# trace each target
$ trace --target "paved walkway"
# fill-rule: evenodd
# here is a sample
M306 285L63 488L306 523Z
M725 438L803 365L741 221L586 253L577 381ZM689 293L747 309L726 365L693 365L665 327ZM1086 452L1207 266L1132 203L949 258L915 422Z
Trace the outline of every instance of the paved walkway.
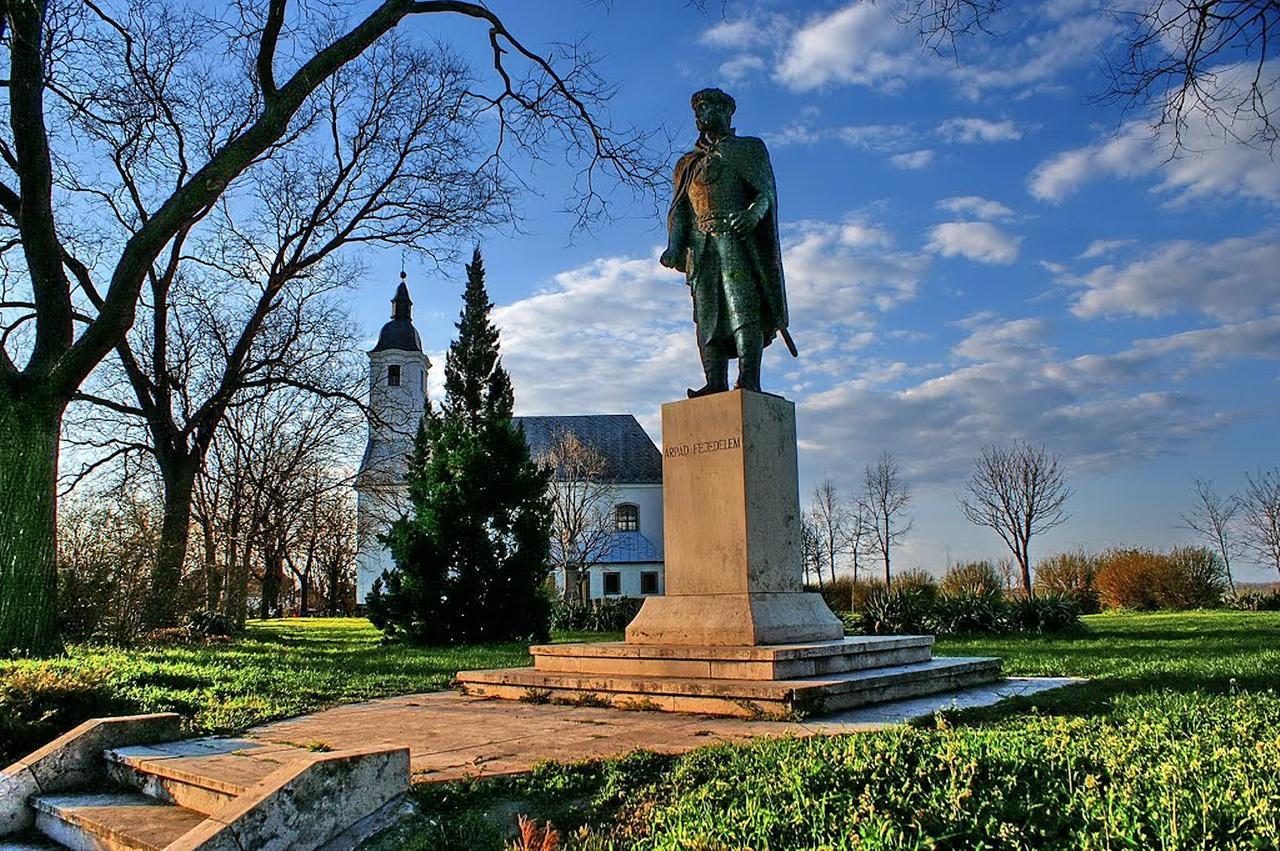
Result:
M415 783L526 772L536 763L549 760L567 762L623 755L637 749L677 754L722 741L740 741L763 736L814 736L874 730L929 715L940 709L990 705L1010 696L1032 694L1072 683L1072 678L1012 678L996 683L950 693L871 706L801 722L773 722L549 704L539 705L467 696L450 691L395 697L350 705L253 728L244 735L238 755L276 760L282 757L279 745L339 750L380 746L409 746Z

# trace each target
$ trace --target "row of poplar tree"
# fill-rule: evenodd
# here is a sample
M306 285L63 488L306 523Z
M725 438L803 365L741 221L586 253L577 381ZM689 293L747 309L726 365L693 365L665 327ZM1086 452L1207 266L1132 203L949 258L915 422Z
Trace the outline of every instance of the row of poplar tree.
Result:
M547 588L552 517L548 488L550 472L532 461L522 429L513 419L513 388L499 356L499 331L489 318L493 306L486 291L482 258L478 247L466 268L468 277L457 335L446 356L444 400L436 407L429 402L418 431L407 471L410 512L392 525L384 540L392 552L396 567L377 580L367 600L370 620L390 638L425 644L462 643L518 639L540 641L548 636L551 604Z

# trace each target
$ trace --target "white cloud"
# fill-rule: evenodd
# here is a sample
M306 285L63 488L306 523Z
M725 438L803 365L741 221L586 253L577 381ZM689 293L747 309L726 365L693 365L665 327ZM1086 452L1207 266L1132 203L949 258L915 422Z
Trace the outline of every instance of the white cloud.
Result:
M934 152L929 149L921 149L891 156L889 160L894 166L906 170L920 170L928 167L934 161Z
M719 70L722 76L729 81L739 81L766 67L765 60L753 54L741 54L721 64Z
M1184 311L1194 311L1223 320L1251 318L1274 309L1280 299L1280 231L1268 230L1252 236L1230 238L1214 243L1175 241L1154 246L1140 258L1127 264L1105 264L1079 276L1063 276L1064 283L1083 289L1072 305L1072 313L1083 318L1127 315L1154 318Z
M557 275L549 288L495 310L495 322L501 327L503 359L514 381L520 414L629 411L636 413L646 427L656 433L659 404L681 396L685 387L700 384L700 370L690 315L691 301L682 276L658 266L655 253L646 258L607 257ZM783 236L784 265L793 327L804 357L794 363L777 345L766 352L766 371L778 377L784 368L794 373L796 386L822 375L824 383L847 371L849 351L874 343L873 328L879 315L914 298L930 258L895 249L890 233L870 222L851 218L842 222L803 221L786 227Z
M916 144L916 133L909 125L895 124L876 124L829 127L814 127L806 123L793 123L776 132L764 134L767 142L776 146L801 144L805 145L834 140L842 142L851 147L881 153L900 151Z
M1100 239L1092 242L1079 254L1077 259L1095 259L1112 253L1135 243L1135 239Z
M777 66L777 75L786 86L799 91L811 90L834 84L851 84L891 88L899 87L906 78L915 75L921 52L912 42L912 35L896 19L888 3L877 4L854 2L831 13L813 19L792 34Z
M966 143L1011 141L1021 139L1023 135L1021 128L1012 120L994 121L976 117L956 117L945 120L938 125L937 132L945 141L953 143Z
M706 30L699 38L700 43L709 46L731 49L743 49L756 46L767 38L767 30L760 20L748 18L729 21L721 21Z
M806 221L788 227L784 235L784 260L790 304L793 314L824 327L831 324L866 325L873 321L871 313L889 310L915 297L929 258L920 255L893 250L891 236L883 229L861 222L833 223Z
M868 125L855 125L836 128L833 135L850 146L881 152L899 150L912 144L916 135L908 125L896 124L870 124Z
M977 196L957 196L939 200L936 205L939 209L959 215L970 215L980 219L989 220L1002 220L1012 218L1014 213L1009 207L996 201Z
M953 354L966 360L979 362L990 361L1010 365L1040 358L1049 350L1045 342L1048 335L1048 323L1042 318L1026 318L1006 321L989 313L982 313L968 318L961 324L969 329L969 334L952 348Z
M1181 147L1175 148L1172 126L1152 130L1146 121L1131 121L1122 126L1114 136L1091 145L1059 153L1039 165L1030 176L1029 190L1036 199L1059 203L1088 182L1108 177L1156 179L1152 191L1165 195L1174 206L1215 196L1237 196L1273 204L1280 203L1280 170L1267 152L1236 140L1250 137L1258 124L1243 119L1229 130L1235 136L1225 135L1207 110L1193 102L1187 108L1185 125L1180 132ZM1209 97L1229 101L1242 73L1241 66L1213 69L1216 88Z
M933 228L930 233L931 238L927 248L946 257L959 256L982 263L1007 264L1014 262L1018 257L1021 237L1012 236L989 222L970 222L954 221L941 223Z

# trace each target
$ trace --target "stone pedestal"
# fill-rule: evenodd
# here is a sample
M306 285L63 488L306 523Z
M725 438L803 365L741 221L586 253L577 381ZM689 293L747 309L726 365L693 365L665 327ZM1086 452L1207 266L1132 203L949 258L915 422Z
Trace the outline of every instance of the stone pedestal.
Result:
M531 646L534 667L459 672L457 680L466 693L535 702L546 701L749 717L783 717L828 711L966 687L1000 678L1000 660L989 658L933 659L931 636L844 637L842 625L818 594L804 592L794 405L783 398L754 392L734 391L662 406L666 596L648 598L626 631L626 642Z
M662 406L665 582L666 596L649 598L626 631L626 643L703 646L732 646L800 643L841 638L844 629L819 595L803 591L801 536L794 404L780 397L745 391L734 391Z

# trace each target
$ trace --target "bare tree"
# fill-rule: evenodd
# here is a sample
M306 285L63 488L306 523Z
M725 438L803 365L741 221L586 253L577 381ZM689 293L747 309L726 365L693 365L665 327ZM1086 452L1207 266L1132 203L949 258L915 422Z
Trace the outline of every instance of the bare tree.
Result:
M1171 129L1175 153L1182 147L1187 126L1202 122L1243 143L1273 149L1280 131L1275 100L1280 79L1280 66L1275 61L1276 44L1280 42L1280 6L1273 0L1142 0L1106 3L1078 13L1110 16L1120 25L1116 39L1101 50L1110 84L1095 100L1120 102L1127 107L1153 108L1153 125ZM965 36L981 34L997 37L997 15L1007 9L1019 8L1005 0L899 0L899 18L916 28L926 46L958 55L958 40Z
M1060 457L1040 446L1021 441L1006 447L995 445L985 446L974 462L973 472L958 500L962 513L971 523L993 529L1007 545L1020 571L1023 590L1029 597L1033 592L1030 559L1030 547L1033 537L1065 522L1069 517L1064 507L1072 492L1066 481Z
M836 568L837 554L846 550L849 515L848 507L840 495L832 479L828 475L814 490L811 501L810 515L818 533L821 550L820 558L825 559L831 583L836 581Z
M572 431L560 430L554 434L547 447L534 461L552 471L549 487L552 504L552 561L564 576L564 599L585 603L589 598L589 579L591 566L601 561L611 550L615 525L612 513L613 489L607 478L608 464L606 457L595 446L585 443Z
M1243 536L1245 544L1260 563L1268 565L1280 572L1280 467L1247 475L1245 489L1239 500L1243 516Z
M823 586L822 566L823 556L821 538L817 524L809 512L803 512L801 516L801 550L802 564L806 587L813 576L820 590Z
M883 559L885 588L891 587L891 551L912 528L913 522L906 514L912 495L911 489L903 478L897 461L890 452L884 450L874 465L866 465L864 469L862 501L872 521L871 540L874 552Z
M863 558L873 554L874 523L871 513L865 500L861 498L852 498L849 504L846 539L852 572L853 583L857 584L860 580L861 563Z
M1219 493L1214 487L1212 482L1206 479L1197 478L1192 481L1196 499L1192 509L1181 516L1184 527L1198 534L1205 542L1216 550L1221 557L1231 591L1235 594L1235 587L1230 561L1236 555L1240 542L1233 522L1240 509L1240 502L1236 497Z
M324 108L323 85L410 15L453 15L486 23L497 85L493 92L470 92L494 118L494 166L506 169L510 148L530 152L562 151L581 168L575 190L580 223L601 214L603 173L639 191L650 191L662 181L662 161L647 156L647 135L601 123L611 91L593 72L591 57L573 48L543 55L525 46L485 4L458 0L381 0L357 20L348 20L346 4L292 4L287 0L242 0L223 17L210 16L199 5L140 0L118 12L105 4L59 0L0 3L0 44L8 53L6 138L0 137L0 160L10 177L0 180L0 247L6 252L4 296L0 298L0 647L39 654L58 647L55 616L56 488L60 428L66 407L104 357L124 342L149 277L182 256L182 243L237 185L237 180ZM105 127L124 121L122 163L180 164L143 185L116 171L109 142L79 130L73 119L82 115ZM150 64L135 49L147 28L168 19L180 20L171 60ZM170 132L179 121L154 94L172 88L206 105L192 136ZM86 188L111 209L144 208L135 228L121 227L67 195L69 186Z

